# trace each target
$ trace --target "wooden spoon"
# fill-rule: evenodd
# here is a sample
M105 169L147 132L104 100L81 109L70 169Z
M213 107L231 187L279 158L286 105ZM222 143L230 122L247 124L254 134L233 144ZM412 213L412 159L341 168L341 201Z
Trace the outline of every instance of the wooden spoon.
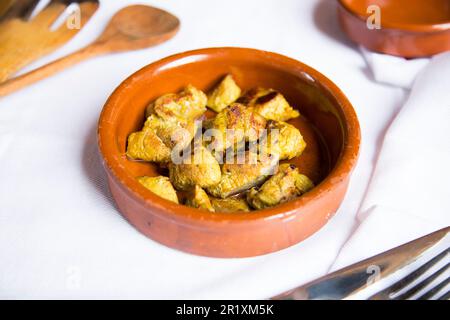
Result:
M0 96L4 96L56 73L70 66L89 58L103 54L146 48L166 41L175 35L179 28L180 23L178 18L167 12L157 8L143 5L134 5L124 8L115 14L100 37L93 43L73 53L25 74L12 79L0 84Z

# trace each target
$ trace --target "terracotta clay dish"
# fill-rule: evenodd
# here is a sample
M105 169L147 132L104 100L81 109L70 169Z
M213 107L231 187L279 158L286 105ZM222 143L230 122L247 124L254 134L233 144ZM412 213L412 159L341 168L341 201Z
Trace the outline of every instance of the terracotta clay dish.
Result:
M303 240L319 230L335 213L342 201L358 156L360 141L360 131L357 117L350 103L337 86L317 71L300 62L278 54L253 49L237 48L210 48L191 51L174 55L146 66L129 77L115 90L106 103L100 117L98 131L99 146L108 178L110 189L119 209L129 222L145 235L167 246L198 255L218 257L245 257L265 254L286 248ZM179 91L189 84L207 92L226 74L231 74L239 86L244 90L256 87L272 88L282 93L287 100L302 116L289 121L300 130L308 147L293 163L313 181L315 186L312 190L293 200L270 208L248 212L210 212L185 206L163 199L141 185L135 178L143 176L158 176L160 169L157 164L139 161L131 161L126 157L127 138L132 133L141 129L145 120L145 110L150 103L163 94Z
M338 12L342 28L352 40L373 51L409 58L429 56L450 50L450 0L339 0L339 7ZM374 12L367 12L370 5L379 5L381 16L380 15L381 29L368 29L367 24L367 18Z

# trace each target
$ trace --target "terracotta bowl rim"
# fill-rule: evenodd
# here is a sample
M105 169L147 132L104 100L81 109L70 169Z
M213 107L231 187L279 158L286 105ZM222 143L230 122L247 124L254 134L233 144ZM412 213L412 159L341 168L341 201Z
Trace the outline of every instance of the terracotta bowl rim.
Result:
M213 47L187 51L171 55L145 66L131 75L116 88L107 100L99 117L97 136L99 150L106 170L110 179L121 185L122 189L133 199L152 210L152 214L160 214L162 211L167 218L191 224L197 222L202 226L206 224L228 223L263 222L269 219L287 218L297 212L299 208L313 201L317 201L350 175L357 161L361 137L359 124L356 113L348 99L338 87L330 80L319 72L303 63L288 57L275 53L256 49L236 47ZM115 110L116 102L123 98L129 88L145 73L154 72L167 65L186 57L219 55L226 52L241 53L263 55L271 64L275 62L307 74L321 85L337 102L342 112L344 136L343 147L334 167L328 174L314 189L297 199L271 208L249 212L244 214L228 213L221 212L215 213L189 207L163 199L142 186L120 165L118 160L113 156L114 150L117 146L113 132L116 124L110 121L110 116Z
M423 24L405 23L401 23L389 21L382 20L382 28L385 29L398 30L412 32L423 32L427 33L440 32L450 30L450 21L443 23ZM366 21L367 17L361 15L351 6L344 0L338 0L338 2L344 10L345 10L350 14L361 20L364 22Z

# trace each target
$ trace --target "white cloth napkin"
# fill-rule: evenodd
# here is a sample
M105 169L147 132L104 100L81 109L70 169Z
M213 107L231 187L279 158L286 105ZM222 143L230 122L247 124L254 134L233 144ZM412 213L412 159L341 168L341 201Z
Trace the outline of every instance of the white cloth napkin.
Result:
M450 53L446 53L434 57L429 64L425 66L414 81L414 74L398 72L406 78L397 77L396 81L401 83L414 82L409 98L387 131L367 193L357 216L357 227L341 251L332 269L336 269L371 256L439 229L450 225L450 124ZM390 72L384 73L397 58L375 54L377 62L371 65L375 74L379 77L387 74L387 82L392 80ZM412 70L416 65L415 61L396 61L396 70ZM412 77L406 82L408 74ZM415 64L410 69L409 63Z
M375 81L382 83L407 89L411 89L411 88L418 73L429 63L430 59L428 58L406 59L405 58L382 54L370 51L361 46L360 50L368 65Z

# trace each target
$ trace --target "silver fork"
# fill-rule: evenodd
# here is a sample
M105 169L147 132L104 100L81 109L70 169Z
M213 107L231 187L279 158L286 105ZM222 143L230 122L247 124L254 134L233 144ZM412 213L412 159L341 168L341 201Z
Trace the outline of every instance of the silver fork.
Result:
M450 292L450 290L441 295L440 292L447 287L450 282L449 271L450 265L449 261L450 249L448 248L442 252L419 268L397 282L383 290L371 296L369 299L376 300L405 300L409 299L426 300L437 297L439 299L448 300ZM421 280L423 276L431 271L434 266L439 264L442 262L446 262L446 264L430 274L425 279ZM439 280L443 274L448 276L440 281Z
M332 273L305 285L289 291L275 297L272 299L295 300L324 299L357 299L363 298L383 300L418 299L437 299L448 300L450 296L449 286L450 278L449 262L450 258L450 226L423 237ZM404 275L401 279L386 287L386 282L393 276ZM418 263L422 264L406 275L404 274ZM374 270L376 270L377 276L374 281Z

